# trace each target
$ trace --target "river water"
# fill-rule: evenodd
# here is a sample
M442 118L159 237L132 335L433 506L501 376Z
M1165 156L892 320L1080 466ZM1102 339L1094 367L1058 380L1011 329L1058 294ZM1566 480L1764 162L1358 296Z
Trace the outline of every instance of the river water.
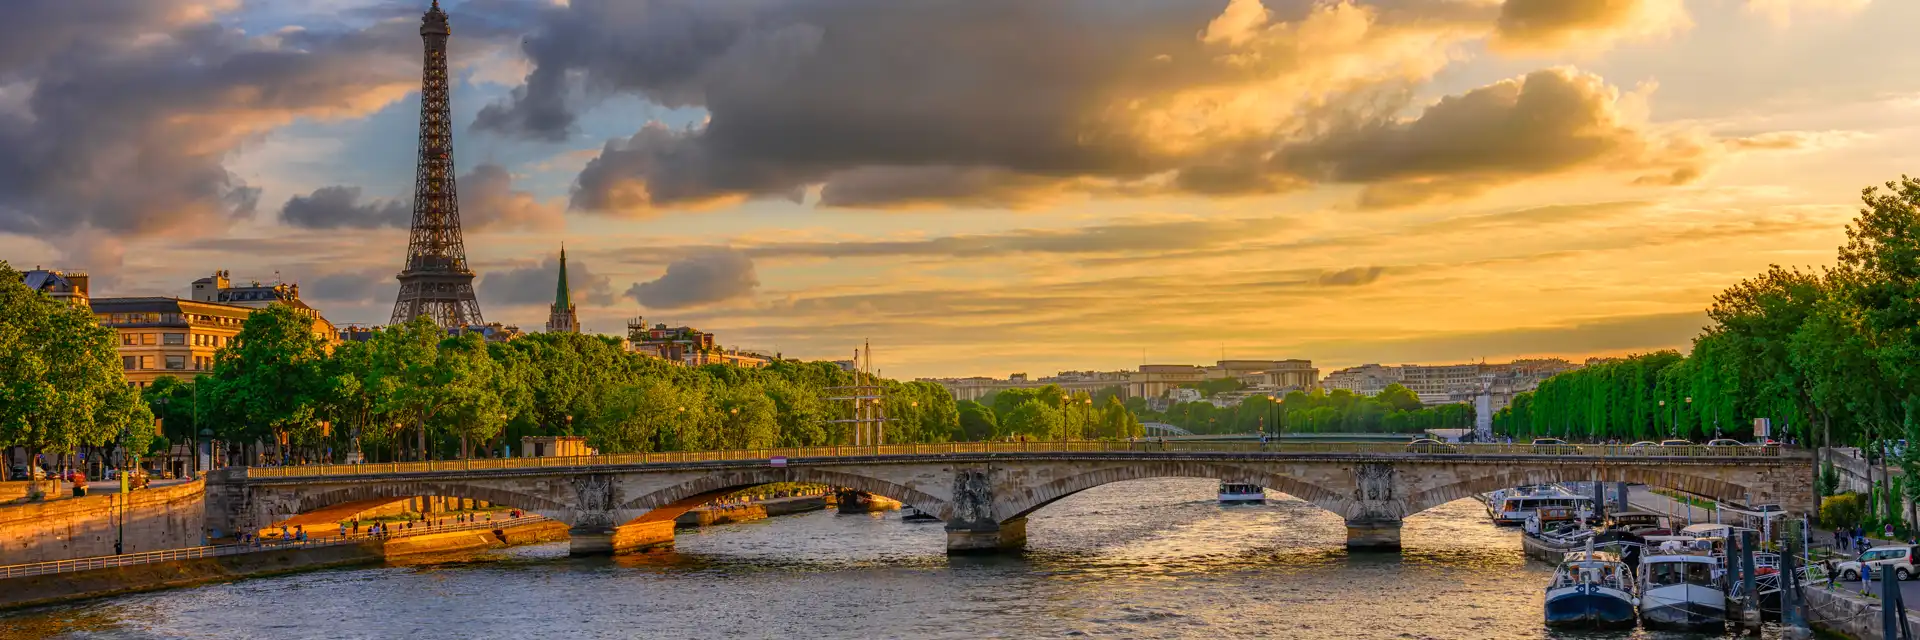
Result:
M1407 520L1401 554L1346 554L1341 519L1278 493L1266 506L1218 506L1212 481L1163 479L1113 483L1064 499L1031 515L1025 557L948 558L940 523L903 523L895 514L845 515L821 512L679 532L676 553L587 559L566 558L566 543L412 560L389 566L325 571L142 594L0 617L0 638L397 638L1033 638L1037 637L1435 639L1504 638L1701 638L1695 635L1636 632L1581 634L1550 631L1541 625L1541 597L1552 568L1523 558L1515 530L1494 528L1473 501L1454 502Z

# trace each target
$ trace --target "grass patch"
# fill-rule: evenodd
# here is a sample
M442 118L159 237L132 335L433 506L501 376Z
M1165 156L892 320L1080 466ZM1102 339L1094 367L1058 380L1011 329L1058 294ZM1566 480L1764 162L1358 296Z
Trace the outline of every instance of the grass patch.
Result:
M1717 510L1717 503L1711 500L1697 497L1666 489L1653 488L1652 492L1669 498L1677 502L1708 510Z

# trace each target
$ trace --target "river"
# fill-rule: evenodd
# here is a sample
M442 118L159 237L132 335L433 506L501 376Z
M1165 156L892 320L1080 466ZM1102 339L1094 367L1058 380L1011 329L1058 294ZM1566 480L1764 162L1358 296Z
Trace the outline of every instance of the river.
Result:
M1032 638L1037 637L1435 639L1500 638L1698 638L1703 636L1633 632L1579 634L1548 631L1541 623L1541 599L1552 568L1523 560L1515 530L1492 527L1479 504L1460 500L1407 520L1400 554L1347 555L1341 519L1304 503L1281 497L1263 506L1220 507L1213 501L1213 481L1168 479L1114 483L1075 495L1036 512L1029 520L1029 553L1022 557L948 558L940 523L901 523L897 514L845 515L821 512L679 532L676 553L585 559L567 558L565 543L411 560L386 566L315 572L127 596L0 617L0 638L388 638L418 640L449 638Z

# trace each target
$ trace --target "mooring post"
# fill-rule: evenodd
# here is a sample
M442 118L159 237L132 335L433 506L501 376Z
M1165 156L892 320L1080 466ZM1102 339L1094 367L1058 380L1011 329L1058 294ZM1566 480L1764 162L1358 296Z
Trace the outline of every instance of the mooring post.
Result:
M1739 535L1741 542L1740 546L1742 573L1746 595L1745 609L1743 613L1747 620L1749 633L1757 636L1760 631L1760 606L1754 555L1754 551L1757 544L1756 531L1741 531Z

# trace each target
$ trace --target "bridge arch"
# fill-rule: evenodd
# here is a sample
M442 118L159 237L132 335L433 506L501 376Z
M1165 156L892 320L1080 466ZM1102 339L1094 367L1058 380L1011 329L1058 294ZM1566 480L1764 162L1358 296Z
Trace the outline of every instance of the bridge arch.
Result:
M1327 489L1283 474L1277 474L1238 465L1201 461L1157 460L1109 465L1096 470L1058 479L1033 487L1023 496L996 507L1003 522L1024 518L1041 508L1082 491L1115 482L1159 478L1198 478L1257 485L1287 494L1339 515L1346 516L1348 496Z
M903 501L943 520L949 519L953 510L950 501L938 498L912 487L859 474L802 467L792 467L783 469L763 468L736 470L708 474L686 482L664 488L636 497L617 507L620 513L638 513L628 524L670 521L692 509L721 496L750 487L783 482L819 484L847 488Z
M301 516L325 517L314 514L343 513L345 517L366 509L404 499L425 496L434 496L478 500L515 508L564 521L572 508L546 498L477 484L424 481L355 484L323 491L301 493L292 507L292 513L275 514L268 518L274 522L261 526L278 526L282 523L302 520Z
M1774 497L1767 493L1731 480L1686 472L1673 467L1656 467L1638 464L1606 466L1545 465L1534 467L1512 467L1490 468L1480 473L1474 473L1455 482L1437 486L1413 494L1404 501L1405 516L1411 516L1426 510L1461 499L1501 489L1519 486L1582 481L1624 482L1675 490L1704 497L1719 502L1745 502L1750 497Z

